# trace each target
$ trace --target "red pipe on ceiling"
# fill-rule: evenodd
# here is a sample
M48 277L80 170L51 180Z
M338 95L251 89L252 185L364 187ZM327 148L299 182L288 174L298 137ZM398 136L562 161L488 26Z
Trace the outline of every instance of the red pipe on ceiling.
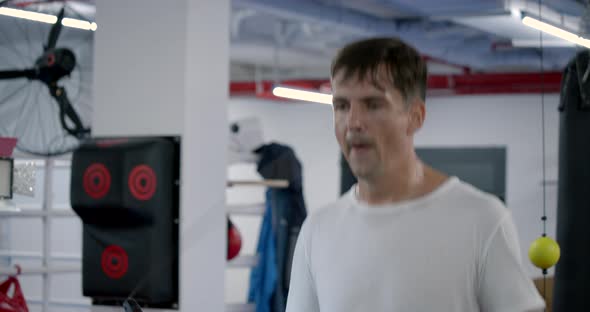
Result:
M497 73L475 74L447 75L432 75L428 77L428 88L429 96L452 95L480 95L503 94L546 93L559 93L560 89L562 72L548 72L546 73ZM259 83L247 81L249 82L231 82L230 87L230 96L255 96L260 98L276 100L284 100L273 95L272 90L274 83L271 81L262 81ZM281 85L330 93L330 80L302 80L285 80L281 81Z

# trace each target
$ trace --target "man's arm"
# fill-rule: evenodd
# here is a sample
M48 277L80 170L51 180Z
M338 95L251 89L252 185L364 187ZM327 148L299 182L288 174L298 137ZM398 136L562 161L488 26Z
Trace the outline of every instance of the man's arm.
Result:
M525 271L521 259L517 232L510 214L506 214L502 219L496 230L491 236L487 247L482 256L482 266L480 271L478 299L482 312L524 312L543 311L545 305L532 280Z
M286 312L320 312L319 305L316 291L315 284L309 262L309 244L311 231L309 219L304 222L297 242L293 257L289 291L287 301Z

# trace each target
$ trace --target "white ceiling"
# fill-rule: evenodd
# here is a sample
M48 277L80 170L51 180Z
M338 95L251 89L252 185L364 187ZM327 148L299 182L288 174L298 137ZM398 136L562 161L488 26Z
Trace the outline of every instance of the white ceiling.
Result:
M284 75L316 78L327 77L330 59L343 44L364 37L374 35L392 35L402 37L427 55L444 62L428 62L431 73L460 73L462 69L444 63L460 64L470 67L475 71L495 71L502 70L535 71L538 60L525 61L538 56L535 51L525 48L521 49L510 46L510 39L538 40L540 33L523 25L518 17L511 15L511 9L517 8L521 13L530 14L537 9L536 1L516 0L443 0L282 0L234 0L232 4L231 47L232 78L238 80L249 79L257 67L263 78L279 73ZM26 42L32 51L39 51L49 32L49 25L35 22L17 21L13 18L0 16L0 52L6 61L0 64L3 68L11 64L24 64L22 55L16 55L10 47L18 42ZM582 9L579 15L564 14L555 8L566 4L569 10L582 6L571 0L544 0L549 4L543 7L543 17L552 21L558 19L570 26L579 24ZM93 1L67 1L66 15L93 21L96 13ZM548 69L559 69L576 50L571 48L559 48L545 54ZM58 1L39 5L31 5L26 9L56 14L63 3ZM63 36L69 41L88 40L88 35L83 31L64 28ZM9 4L22 3L26 0L9 1ZM496 51L499 42L502 49Z

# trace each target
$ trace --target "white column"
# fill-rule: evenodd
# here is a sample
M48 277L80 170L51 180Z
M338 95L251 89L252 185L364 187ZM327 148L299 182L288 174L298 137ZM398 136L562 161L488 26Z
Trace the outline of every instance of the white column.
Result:
M95 36L93 136L122 135L182 135L181 189L180 311L224 311L225 237L225 208L226 154L228 142L228 128L227 115L229 72L229 30L230 0L185 0L166 1L156 0L128 0L124 1L96 1L98 29Z

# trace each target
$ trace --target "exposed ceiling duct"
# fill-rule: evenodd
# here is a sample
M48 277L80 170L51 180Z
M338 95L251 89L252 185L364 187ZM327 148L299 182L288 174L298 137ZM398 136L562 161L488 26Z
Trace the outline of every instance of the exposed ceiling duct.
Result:
M429 60L429 71L434 74L459 74L467 67L473 72L535 72L540 70L541 56L538 46L539 33L523 25L516 14L538 16L538 1L531 0L299 0L232 0L231 47L232 74L238 73L235 80L253 80L254 76L247 76L258 67L263 79L269 79L278 73L281 78L327 78L330 59L339 47L350 41L370 36L398 36L418 48ZM543 20L582 32L587 32L583 22L589 19L583 13L587 11L583 0L542 0L542 10ZM565 45L546 35L542 38L545 44L543 55L544 70L560 71L577 50L573 45ZM45 26L31 25L25 29L15 29L9 18L0 17L0 46L12 45L16 42L42 40L39 29ZM64 1L39 1L13 0L1 4L50 14L57 12ZM73 9L70 13L94 21L96 13L93 0L67 1L67 5ZM282 29L283 36L277 36L277 29Z
M356 37L379 36L397 36L413 44L423 53L452 63L464 65L476 70L493 71L520 70L524 68L531 71L539 70L540 64L540 54L538 49L494 49L494 43L508 38L481 29L477 32L473 32L475 22L466 22L462 25L452 20L469 19L481 19L483 24L486 18L493 18L499 15L512 16L504 1L388 1L376 1L393 7L399 4L405 8L422 7L418 13L425 14L419 18L399 19L382 19L348 9L337 8L311 1L235 0L233 4L234 8L249 8L261 13L279 17L286 20L291 20L322 25L331 30L335 37L344 32ZM559 71L576 51L571 49L553 49L545 51L544 60L544 68ZM523 33L528 32L528 38L532 33L522 25L518 25ZM491 24L501 25L498 20L491 20ZM431 14L449 14L445 16L431 16Z

